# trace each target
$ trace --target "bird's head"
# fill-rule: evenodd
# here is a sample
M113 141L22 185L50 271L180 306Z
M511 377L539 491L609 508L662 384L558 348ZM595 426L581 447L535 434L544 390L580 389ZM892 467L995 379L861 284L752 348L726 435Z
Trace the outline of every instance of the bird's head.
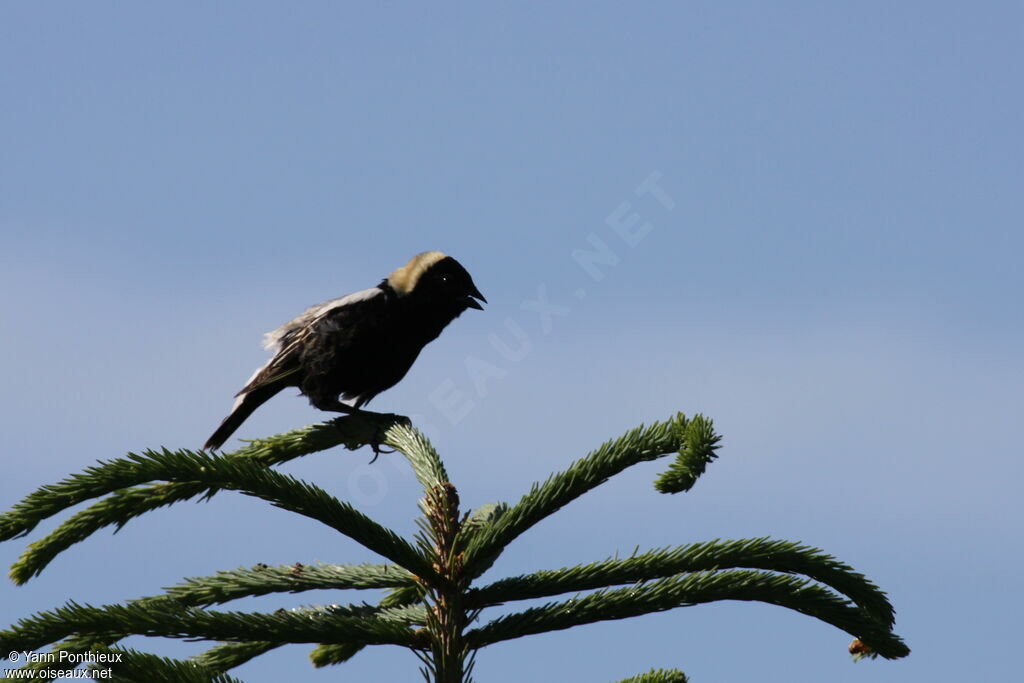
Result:
M450 311L457 315L467 308L483 310L480 301L487 303L485 298L476 287L469 273L457 260L438 251L429 251L417 255L403 266L392 273L386 281L399 297L413 297L425 303L429 302Z

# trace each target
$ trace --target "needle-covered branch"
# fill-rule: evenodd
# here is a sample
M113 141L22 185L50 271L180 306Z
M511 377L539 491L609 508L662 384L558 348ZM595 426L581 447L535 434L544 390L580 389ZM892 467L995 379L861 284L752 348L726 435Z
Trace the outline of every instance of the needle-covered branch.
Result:
M77 635L53 643L49 651L59 662L62 656L67 660L75 659L80 655L84 655L91 652L105 651L121 639L126 638L129 634L93 633L95 634ZM53 663L46 658L39 658L23 665L20 669L37 671L52 668Z
M418 480L426 491L449 481L447 473L438 453L424 435L407 423L397 422L384 433L384 444L394 447L408 459Z
M43 486L0 515L0 541L26 535L41 521L79 503L149 481L131 466L130 461L134 454L129 453L127 458L99 462L97 466L88 467L81 473L72 475L55 484ZM256 463L269 467L339 445L352 449L374 442L376 435L408 420L399 416L362 412L266 438L255 440L237 451L219 456L230 460ZM165 505L176 501L167 494ZM190 493L183 500L198 494Z
M661 474L655 482L655 488L662 493L677 493L689 490L704 472L708 464L715 459L721 436L714 432L712 420L698 414L689 420L682 428L682 443L677 456L666 471Z
M70 602L64 606L21 620L9 630L0 631L0 651L33 651L69 636L93 633L120 633L177 638L248 642L261 641L296 643L348 642L418 646L412 629L424 623L426 614L424 608L412 607L382 609L368 605L280 610L272 614L214 611L182 606L167 599L97 607Z
M103 652L118 656L113 662L96 665L92 667L98 671L109 669L115 680L136 683L244 683L240 680L227 675L222 671L206 667L194 660L182 660L163 657L127 648L104 648Z
M200 484L184 483L162 483L154 485L133 487L113 493L67 519L46 536L30 544L20 558L12 566L9 574L14 583L23 584L41 573L56 556L71 546L86 539L94 533L108 526L114 526L116 532L134 518L153 510L199 496L211 498L219 489Z
M343 643L339 644L320 644L310 652L310 659L314 667L321 668L327 666L341 664L348 661L362 650L366 645L351 643Z
M547 605L500 617L466 635L467 639L476 648L511 639L606 620L622 619L680 607L722 600L758 601L790 608L829 623L861 639L880 655L889 659L905 656L909 651L899 638L855 606L817 584L790 575L748 570L728 570L693 573L619 589L599 591L576 599Z
M223 488L187 482L163 483L119 489L69 518L48 535L30 544L23 556L11 567L10 576L15 582L21 584L38 575L59 553L105 527L113 526L118 530L133 519L147 512L200 496L209 499ZM364 444L358 439L373 439L376 432L386 428L389 434L394 429L398 434L395 445L399 447L399 440L412 429L403 417L361 413L251 442L248 446L220 457L270 466L277 465L302 456L339 445L354 448ZM50 487L44 487L24 500L7 513L0 514L0 539L28 533L39 521L64 509L53 505L53 494L66 496L70 507L81 494L76 475ZM49 489L51 495L39 495ZM93 498L103 495L94 491Z
M543 570L531 574L503 579L471 592L467 600L470 607L483 608L511 601L533 599L663 578L683 573L721 569L743 568L768 570L805 575L846 595L874 618L891 628L894 618L893 609L885 593L853 568L818 549L788 541L758 538L730 541L710 541L651 551L620 559L612 559L556 570Z
M242 665L255 658L288 643L281 641L253 641L251 642L223 643L211 648L190 659L190 661L201 667L213 672L222 673Z
M616 439L607 442L560 473L553 475L541 484L535 484L528 493L491 523L474 530L466 538L465 564L472 577L477 577L489 568L505 548L518 536L565 505L605 482L611 477L638 463L657 459L679 450L683 442L683 431L688 421L681 413L670 420L635 429Z
M319 424L311 425L280 434L250 441L243 447L228 454L229 457L250 459L268 466L279 464L302 456L340 446L350 450L356 450L370 444L388 442L380 437L396 426L410 424L408 418L400 415L362 411L341 416Z
M221 571L212 576L187 578L181 583L167 588L162 597L173 598L189 606L202 606L223 603L245 597L286 592L291 593L323 589L369 589L411 586L414 580L413 575L399 566L386 564L336 565L323 564L307 565L297 563L293 565L274 566L260 565L250 568Z
M320 667L342 663L347 661L364 648L365 644L351 643L325 643L319 645L310 652L310 659L315 667ZM378 607L382 609L406 607L417 607L422 604L425 598L425 587L418 582L409 586L392 588L389 593L380 600Z
M284 642L263 642L259 641L232 643L222 643L184 662L159 658L148 660L151 655L113 647L113 643L134 634L123 633L118 635L104 634L89 634L82 636L75 636L53 644L49 651L59 660L61 652L67 653L69 660L73 660L76 655L84 655L88 653L109 652L133 653L131 665L141 667L144 672L146 663L157 660L189 665L185 673L198 675L205 671L209 675L221 674L273 649L288 644ZM42 658L34 662L27 664L21 668L37 670L53 668L52 662ZM129 676L129 669L117 669L118 680L130 680L149 681L144 676L138 677ZM175 681L174 674L182 672L178 669L173 669L171 677L163 680ZM197 680L222 680L209 678ZM182 677L182 681L193 680ZM226 677L223 680L233 680Z
M362 565L352 566L320 565L313 569L326 570L325 581L332 582L342 579L334 588L383 588L405 570L389 565ZM212 648L195 657L194 661L210 669L225 671L240 665L265 652L288 643L282 642L257 642L247 643L225 643ZM392 592L381 600L377 607L379 616L415 626L422 624L426 616L418 604L422 597L421 592L413 588L419 584L402 584L392 588ZM331 643L320 644L311 651L309 656L315 668L346 662L366 647L366 643ZM164 595L174 595L178 600L190 604L214 604L197 600L205 593L205 589L193 592L190 588L191 579L187 579L183 584L171 588ZM296 567L289 566L272 569L286 570L290 574ZM215 578L236 572L220 572ZM366 570L366 574L360 574L354 570ZM351 571L351 579L345 577ZM258 567L254 571L265 571Z
M48 510L62 504L69 505L130 486L156 480L203 485L209 488L233 490L265 500L280 508L295 512L324 523L374 551L417 574L430 574L430 565L415 546L346 503L339 501L319 487L269 469L262 465L241 459L185 450L173 451L163 450L134 454L94 467L53 487L45 487L32 494L21 503L19 513L29 509ZM12 569L12 575L22 577L34 566L34 548L30 548Z

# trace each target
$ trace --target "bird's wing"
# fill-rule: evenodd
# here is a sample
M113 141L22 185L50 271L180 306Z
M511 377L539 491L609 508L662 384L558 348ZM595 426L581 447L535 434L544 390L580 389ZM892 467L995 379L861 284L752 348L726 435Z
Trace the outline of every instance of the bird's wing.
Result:
M371 299L384 293L378 286L318 304L309 308L294 319L265 335L264 346L275 351L274 356L263 366L256 370L244 387L236 396L241 396L267 385L279 382L299 373L301 369L301 356L304 345L309 336L325 318L336 316L340 309Z
M300 371L299 354L296 349L289 347L277 353L265 364L256 370L244 386L235 396L240 397L262 387L284 380Z
M371 299L384 293L380 287L374 287L321 303L310 307L297 317L264 336L264 347L269 350L280 351L284 349L296 333L309 326L315 321L321 320L330 311L362 301Z

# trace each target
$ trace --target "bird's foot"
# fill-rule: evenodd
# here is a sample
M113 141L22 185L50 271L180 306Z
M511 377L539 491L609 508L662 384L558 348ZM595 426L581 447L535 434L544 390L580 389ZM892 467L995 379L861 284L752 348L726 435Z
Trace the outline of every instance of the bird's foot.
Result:
M350 413L330 421L338 428L352 438L346 439L346 446L351 450L355 450L364 445L370 446L374 454L370 464L374 463L380 455L394 453L394 449L385 449L381 447L387 442L387 430L397 422L412 424L406 416L389 413L379 413L359 408L350 407Z
M381 441L376 441L369 444L373 451L374 455L369 464L373 464L378 458L382 454L390 454L396 452L395 449L381 449Z
M396 414L388 413L372 413L376 419L375 420L376 425L373 439L368 444L374 452L374 456L370 463L373 464L381 454L390 454L396 452L395 449L383 449L381 447L385 440L385 430L381 423L382 420L390 423L397 420L407 420L409 419ZM369 413L369 411L361 411L365 413Z

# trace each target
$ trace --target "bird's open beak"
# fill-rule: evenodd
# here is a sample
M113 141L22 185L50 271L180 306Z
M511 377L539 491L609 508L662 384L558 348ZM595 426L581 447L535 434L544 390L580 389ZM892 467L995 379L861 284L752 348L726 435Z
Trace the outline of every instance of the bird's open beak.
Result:
M471 285L471 289L465 300L465 303L468 308L472 308L478 310L483 310L483 307L478 303L477 298L487 304L487 300L479 291L476 287Z

